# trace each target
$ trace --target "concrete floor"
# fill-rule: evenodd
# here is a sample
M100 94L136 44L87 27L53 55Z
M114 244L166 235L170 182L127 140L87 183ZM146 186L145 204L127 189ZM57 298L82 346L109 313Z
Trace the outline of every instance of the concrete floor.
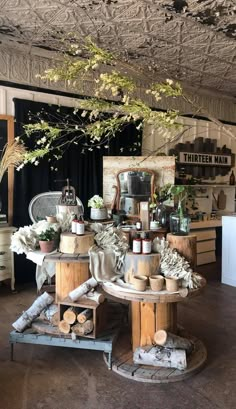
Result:
M236 288L222 285L218 282L210 282L202 295L183 303L179 309L179 322L193 334L203 340L208 350L209 357L205 368L198 374L185 381L172 384L147 384L131 381L107 370L101 352L76 350L53 347L23 344L16 344L15 349L15 361L9 361L10 349L8 343L8 336L12 323L20 312L28 307L36 297L35 287L24 287L18 294L12 295L7 287L0 287L0 409L130 409L236 409L236 322L235 318L236 304Z

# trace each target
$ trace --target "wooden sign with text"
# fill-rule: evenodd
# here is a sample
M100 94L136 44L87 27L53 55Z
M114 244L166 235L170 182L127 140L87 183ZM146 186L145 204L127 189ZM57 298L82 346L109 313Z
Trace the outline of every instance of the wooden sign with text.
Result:
M226 176L234 165L234 154L232 154L231 150L224 145L222 148L217 146L217 140L208 138L198 137L193 141L188 141L184 143L178 143L174 148L169 151L169 155L174 155L176 158L176 169L179 174L191 175L195 178L210 179L208 178L214 179L218 175Z
M179 161L177 161L181 164L196 165L204 165L221 166L226 166L230 167L231 165L231 155L208 154L202 153L198 153L180 152L179 155Z

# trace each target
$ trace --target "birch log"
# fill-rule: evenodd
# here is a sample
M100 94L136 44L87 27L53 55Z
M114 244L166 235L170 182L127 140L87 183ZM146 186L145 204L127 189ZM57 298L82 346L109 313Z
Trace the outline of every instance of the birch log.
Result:
M81 324L79 323L71 327L72 332L77 335L79 336L83 335L87 335L91 333L92 332L94 328L93 321L91 320L87 320L85 323Z
M168 332L164 330L158 330L154 335L154 340L157 345L163 346L169 348L183 349L189 352L192 350L192 345L191 341L187 339Z
M50 304L45 310L43 310L42 314L44 318L45 319L50 322L53 326L58 326L59 320L59 312L58 305L54 304Z
M54 301L53 297L51 296L46 292L45 292L40 296L38 297L27 311L23 312L23 313L12 325L15 330L19 332L23 332L25 328L29 327L34 319L39 316L42 311L49 305Z
M58 325L59 331L63 333L64 334L69 334L71 329L71 328L70 324L65 321L66 320L61 320Z
M82 324L90 318L92 317L92 310L90 309L86 309L84 310L80 313L77 316L77 321Z
M91 300L99 304L103 303L105 299L104 295L96 291L90 291L86 294L85 294L78 299L83 300Z
M80 298L82 296L87 293L93 288L95 288L98 284L98 283L93 277L88 280L69 293L69 295L70 299L74 302Z
M67 309L63 314L63 320L67 322L69 324L74 324L76 320L77 316L77 313L75 308L73 307L71 307Z
M162 367L175 368L181 370L187 369L186 351L181 349L168 349L160 347L153 347L147 346L145 347L138 347L135 351L133 355L133 360L135 364L149 365Z

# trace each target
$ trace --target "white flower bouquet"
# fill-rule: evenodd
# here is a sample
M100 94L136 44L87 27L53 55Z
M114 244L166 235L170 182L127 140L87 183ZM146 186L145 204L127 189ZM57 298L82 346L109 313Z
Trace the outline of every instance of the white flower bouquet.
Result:
M103 198L98 195L94 195L93 197L89 199L88 203L88 207L95 208L95 209L99 209L104 208L104 203Z

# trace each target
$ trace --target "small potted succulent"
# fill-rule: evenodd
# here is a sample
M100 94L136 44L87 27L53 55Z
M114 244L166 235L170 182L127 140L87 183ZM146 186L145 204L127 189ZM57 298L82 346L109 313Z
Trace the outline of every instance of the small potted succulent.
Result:
M93 220L103 220L107 219L107 209L104 205L104 203L103 198L98 195L94 195L93 197L89 199L88 203L88 207L90 207L91 208L90 213L90 218Z
M39 239L39 244L41 251L45 253L49 253L53 251L55 249L56 245L56 240L58 233L52 228L48 228L40 233L38 237Z

